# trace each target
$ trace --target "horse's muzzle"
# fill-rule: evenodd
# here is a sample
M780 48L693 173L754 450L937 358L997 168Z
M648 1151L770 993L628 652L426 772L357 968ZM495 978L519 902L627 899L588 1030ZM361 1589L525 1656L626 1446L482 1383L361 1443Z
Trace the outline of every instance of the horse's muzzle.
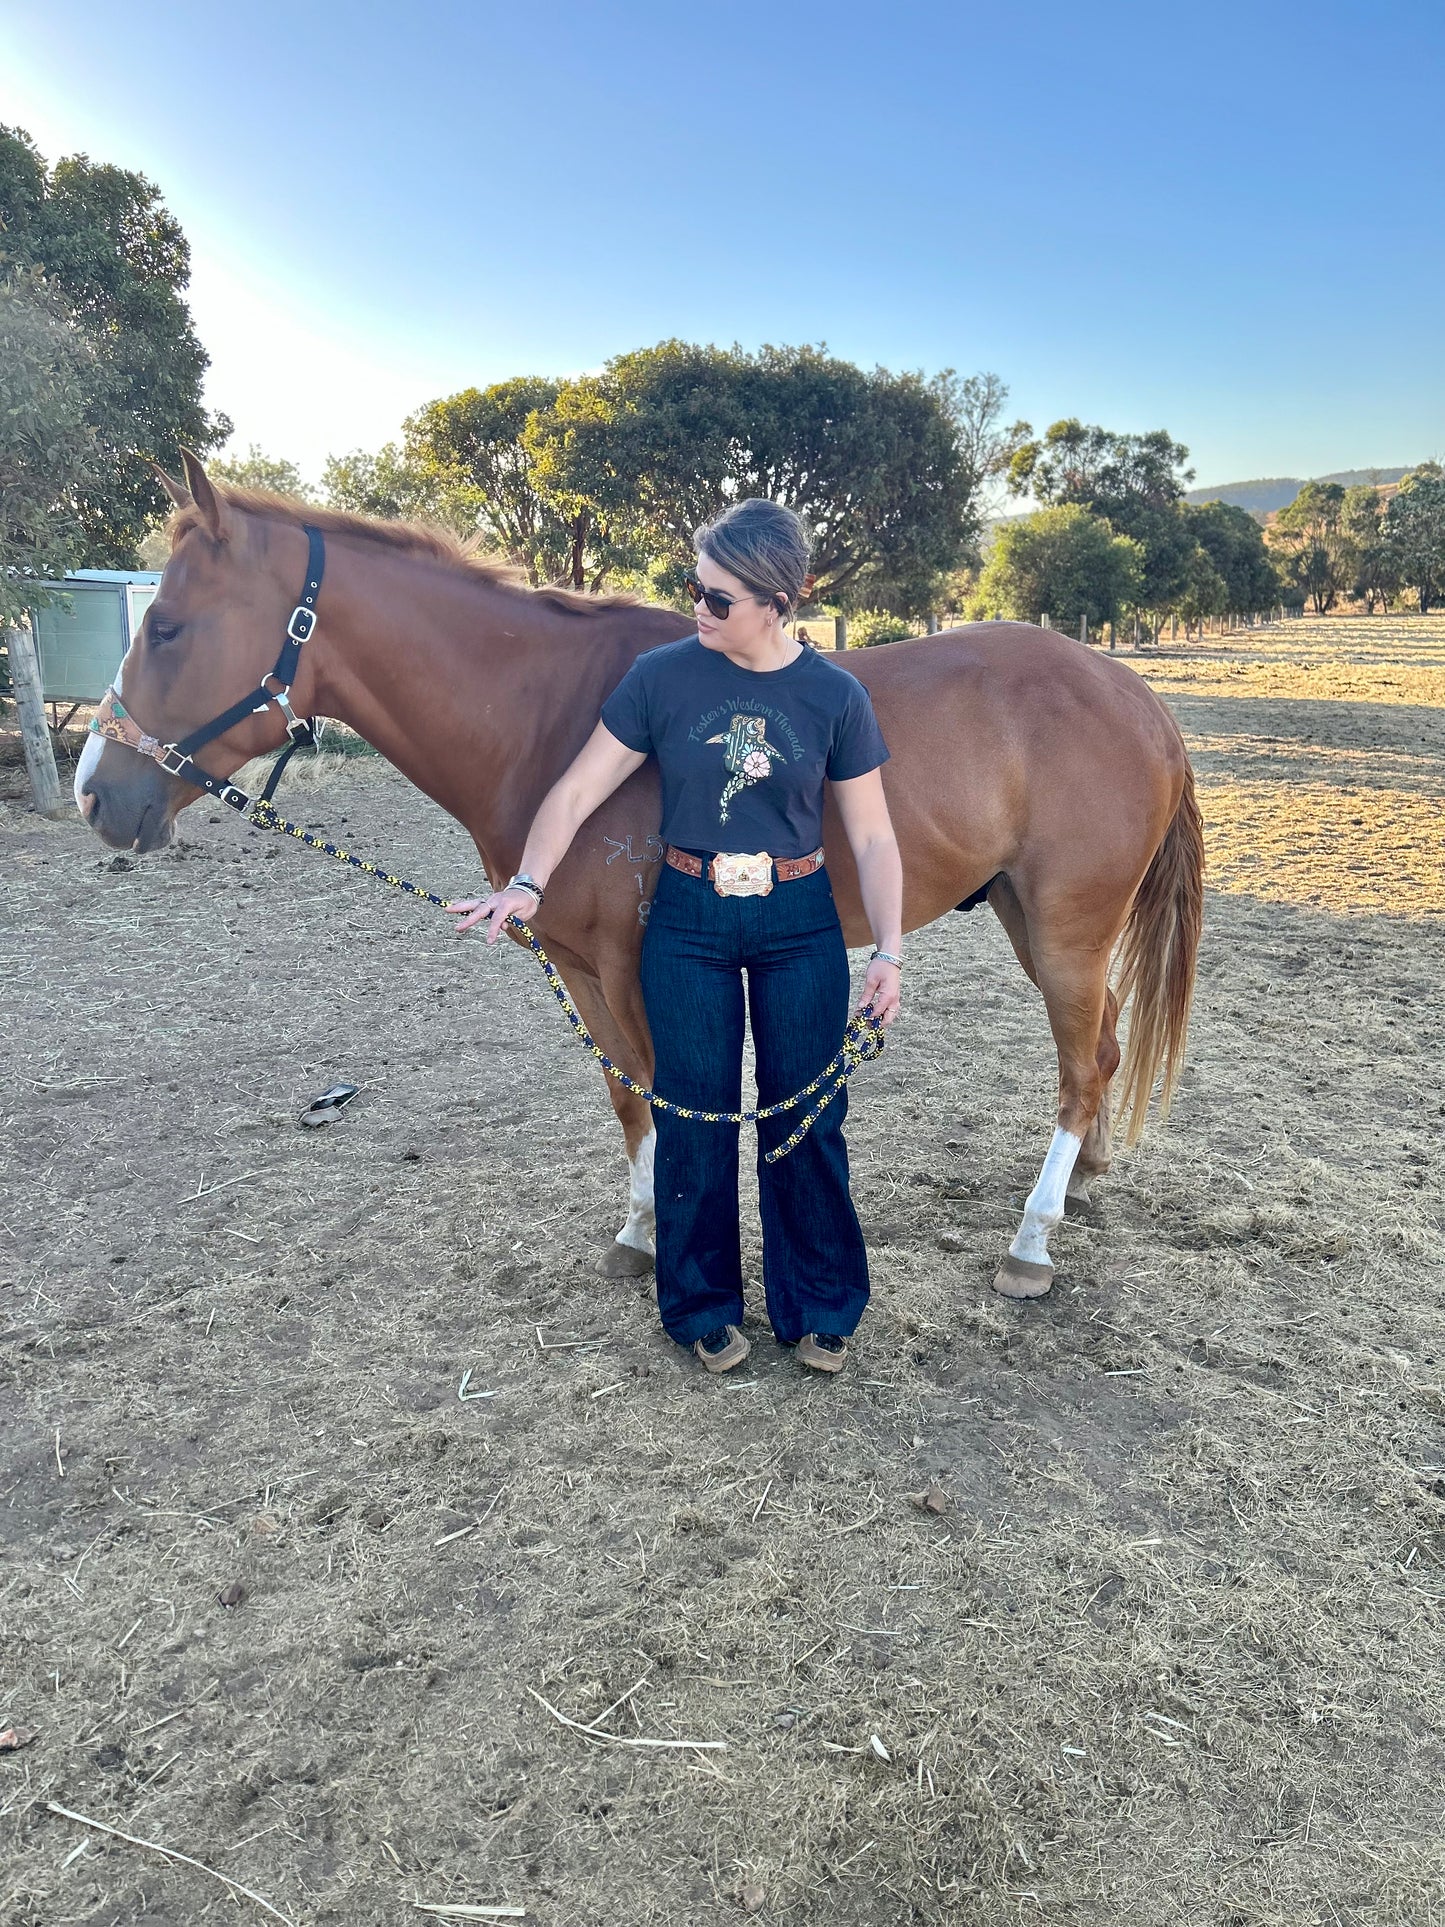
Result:
M147 771L115 779L97 773L76 788L76 802L87 823L110 848L146 853L169 846L174 836L174 819L165 778L153 779Z

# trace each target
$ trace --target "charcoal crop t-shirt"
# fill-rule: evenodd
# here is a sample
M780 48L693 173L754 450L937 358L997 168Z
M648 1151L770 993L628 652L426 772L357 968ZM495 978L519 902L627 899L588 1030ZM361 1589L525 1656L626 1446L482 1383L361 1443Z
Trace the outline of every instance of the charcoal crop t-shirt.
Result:
M656 754L662 780L664 841L692 851L767 852L776 858L808 855L822 843L823 780L848 781L881 766L890 757L865 687L853 676L806 646L797 660L775 671L744 670L694 636L641 654L601 707L601 720L612 735L633 751Z

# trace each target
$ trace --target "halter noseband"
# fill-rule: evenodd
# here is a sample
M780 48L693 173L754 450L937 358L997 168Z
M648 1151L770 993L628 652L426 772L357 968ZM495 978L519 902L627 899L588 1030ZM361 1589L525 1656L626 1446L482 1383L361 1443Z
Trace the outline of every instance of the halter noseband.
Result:
M113 686L108 689L89 726L89 731L133 749L157 762L164 771L206 792L243 814L254 800L234 785L205 771L194 760L194 754L248 716L262 713L274 704L283 715L289 740L272 768L259 801L269 804L287 762L298 746L316 744L319 732L316 719L296 717L289 700L303 645L314 633L317 621L316 606L325 566L324 538L319 530L306 524L308 559L304 589L288 620L282 647L274 668L251 693L178 742L164 744L142 730L122 704Z

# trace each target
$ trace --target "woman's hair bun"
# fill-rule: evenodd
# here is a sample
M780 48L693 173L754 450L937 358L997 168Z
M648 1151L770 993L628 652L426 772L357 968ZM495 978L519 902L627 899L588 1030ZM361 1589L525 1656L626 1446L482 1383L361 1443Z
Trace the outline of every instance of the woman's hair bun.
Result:
M783 505L764 498L745 498L694 532L696 553L704 555L746 584L754 593L769 599L786 598L786 612L792 612L811 589L814 579L808 572L812 539L800 515Z

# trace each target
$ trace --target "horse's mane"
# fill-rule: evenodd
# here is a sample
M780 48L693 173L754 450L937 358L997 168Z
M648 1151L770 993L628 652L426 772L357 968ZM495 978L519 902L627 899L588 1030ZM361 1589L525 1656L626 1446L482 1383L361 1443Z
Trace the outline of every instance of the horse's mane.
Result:
M212 483L219 497L241 510L298 526L311 525L325 534L352 537L462 569L496 586L539 599L564 612L589 616L618 608L646 606L635 596L625 593L598 595L553 585L532 589L520 568L477 554L475 537L464 540L441 526L403 520L388 520L312 505L278 493ZM200 510L193 505L175 510L168 525L173 547L190 529L204 526Z

